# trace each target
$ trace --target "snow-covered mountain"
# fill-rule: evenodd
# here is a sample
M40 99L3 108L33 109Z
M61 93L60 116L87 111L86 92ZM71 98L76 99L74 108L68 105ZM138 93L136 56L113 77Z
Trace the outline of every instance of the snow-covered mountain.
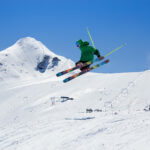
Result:
M110 74L88 73L67 83L62 82L63 78L67 76L57 78L55 74L59 71L72 66L73 62L61 56L56 55L46 48L44 45L32 38L25 38L20 40L11 47L5 50L0 53L0 88L1 86L0 95L0 150L77 150L149 150L150 144L150 69L143 72Z
M73 66L73 63L72 61L61 56L59 56L55 54L49 50L40 42L31 37L27 37L19 40L12 46L1 52L0 53L0 80L12 80L12 78L17 79L27 79L46 76L54 75L58 70Z

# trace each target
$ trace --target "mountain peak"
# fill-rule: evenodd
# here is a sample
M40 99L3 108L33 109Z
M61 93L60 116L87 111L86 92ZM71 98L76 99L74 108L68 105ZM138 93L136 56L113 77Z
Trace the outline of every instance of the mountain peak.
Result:
M20 38L18 41L18 42L21 41L37 41L35 38L31 37L22 37L24 38Z
M51 51L41 42L32 37L26 37L19 39L14 45L15 48L16 46L18 50L18 46L20 51L21 49L23 52L38 53L44 54L44 53L48 55L52 55L50 56L55 57L55 54Z
M33 45L37 44L41 43L40 44L42 43L38 41L34 38L30 37L25 37L20 39L15 43L21 46L24 45L28 44L26 45L31 44L35 44Z
M0 80L5 80L5 78L9 79L14 78L16 79L21 78L23 79L33 77L42 77L41 73L44 73L44 76L49 76L54 73L55 75L54 71L58 72L58 70L68 68L73 65L72 61L65 58L57 55L51 51L41 42L31 37L26 37L18 40L15 44L8 48L4 50L0 54Z

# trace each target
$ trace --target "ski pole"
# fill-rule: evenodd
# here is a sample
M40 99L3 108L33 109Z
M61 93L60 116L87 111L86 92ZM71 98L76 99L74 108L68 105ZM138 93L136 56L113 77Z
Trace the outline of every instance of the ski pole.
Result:
M86 28L89 36L93 45L94 48L96 49L93 41L89 31L88 28Z
M110 52L104 56L104 58L116 51L120 49L125 46L127 45L125 43L123 44Z
M125 43L123 44L110 52L104 56L104 58L116 51L120 49L125 46L127 45ZM87 26L86 30L87 29L88 34L90 38L94 48L96 49L93 41L89 31Z

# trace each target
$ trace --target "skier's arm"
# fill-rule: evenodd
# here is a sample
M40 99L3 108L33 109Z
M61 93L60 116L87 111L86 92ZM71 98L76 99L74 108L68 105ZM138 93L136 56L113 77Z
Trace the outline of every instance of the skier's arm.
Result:
M94 53L97 57L101 57L100 53L98 49L95 49Z
M101 56L99 50L97 49L95 49L94 54L101 60L105 59L104 58L104 56Z

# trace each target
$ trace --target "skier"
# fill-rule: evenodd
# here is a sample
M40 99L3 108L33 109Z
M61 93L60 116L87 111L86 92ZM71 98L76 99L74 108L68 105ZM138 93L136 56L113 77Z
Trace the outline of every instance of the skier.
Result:
M77 47L80 48L81 52L81 56L79 61L77 63L76 61L76 66L80 66L81 67L80 70L83 71L88 71L90 66L91 65L87 65L83 67L82 66L83 64L89 61L92 61L94 59L94 55L96 55L100 60L104 59L104 57L100 55L100 54L99 50L94 48L91 46L89 46L89 42L85 41L83 42L81 39L77 41L76 44Z

